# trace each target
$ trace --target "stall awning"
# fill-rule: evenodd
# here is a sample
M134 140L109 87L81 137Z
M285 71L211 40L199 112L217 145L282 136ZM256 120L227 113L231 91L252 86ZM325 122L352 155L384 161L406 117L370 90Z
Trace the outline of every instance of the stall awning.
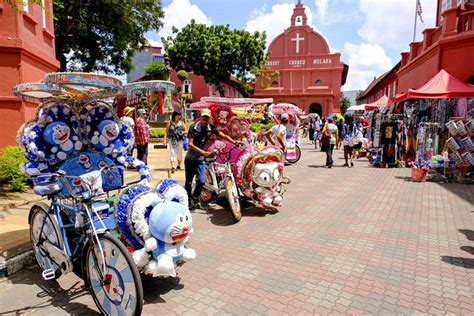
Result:
M365 105L366 104L361 104L363 105L353 105L349 107L346 111L346 112L348 111L352 112L353 111L364 111L366 110Z
M366 110L373 110L379 108L393 105L393 101L392 103L389 98L385 95L376 101L372 103L366 104L365 107Z
M443 69L429 81L419 89L411 89L407 92L397 96L396 98L396 102L400 102L409 99L434 99L457 98L474 97L474 86L466 83L456 78Z

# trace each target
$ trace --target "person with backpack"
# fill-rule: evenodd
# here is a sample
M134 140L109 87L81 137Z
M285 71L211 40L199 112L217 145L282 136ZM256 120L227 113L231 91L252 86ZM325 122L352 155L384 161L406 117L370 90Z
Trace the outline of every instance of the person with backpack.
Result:
M344 166L350 167L354 166L352 159L352 153L354 142L359 142L355 136L357 135L357 129L352 116L346 116L345 121L342 128L342 134L343 142L342 142L344 149L344 156L345 162ZM350 164L348 163L350 159Z
M328 119L326 124L324 126L322 132L321 144L322 150L326 152L326 163L325 168L332 168L333 164L333 159L332 157L333 151L339 137L338 134L338 127L334 124L332 119Z

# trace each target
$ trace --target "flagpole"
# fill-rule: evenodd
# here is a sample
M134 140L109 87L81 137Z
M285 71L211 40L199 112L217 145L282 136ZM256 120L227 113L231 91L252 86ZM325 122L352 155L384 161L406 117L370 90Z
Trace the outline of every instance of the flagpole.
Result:
M417 15L418 3L417 1L419 0L415 0L415 16L414 25L413 38L413 42L415 42L416 36L417 20Z

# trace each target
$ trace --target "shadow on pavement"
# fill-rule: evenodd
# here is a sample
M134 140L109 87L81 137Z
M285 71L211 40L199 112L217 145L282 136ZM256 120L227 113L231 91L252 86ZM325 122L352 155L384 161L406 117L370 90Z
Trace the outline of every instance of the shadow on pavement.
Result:
M237 224L229 208L227 200L224 198L219 198L216 204L210 204L205 206L201 209L196 211L200 212L208 215L212 223L218 226L228 226L232 225ZM246 217L264 217L268 215L274 215L278 213L278 209L274 208L265 208L257 206L249 201L243 200L241 203L242 221Z
M469 269L474 269L474 259L468 258L458 257L446 256L442 256L442 261L456 266L463 267Z
M142 280L145 304L166 303L166 302L161 296L171 291L176 290L180 290L184 288L184 284L180 284L180 277L155 278L147 275L142 275Z
M442 256L441 260L446 263L462 267L469 269L474 269L474 259L470 258L457 257L447 256ZM467 239L473 242L474 238L474 232L473 230L465 229L459 229L458 231L463 234L464 234ZM466 246L462 246L460 249L471 254L474 254L474 247Z
M46 281L41 277L41 273L39 267L35 265L34 267L26 269L24 273L18 274L8 277L8 281L13 285L23 284L26 285L33 285L38 287L42 290L37 293L37 299L42 300L42 302L30 304L29 305L27 297L23 300L25 307L9 310L0 314L1 315L17 315L29 312L42 314L41 309L53 306L61 309L70 315L77 315L81 314L88 315L99 315L98 312L90 308L86 305L78 302L71 302L71 301L90 294L85 288L82 280L76 282L64 289L56 280Z
M465 235L466 238L471 241L474 241L474 232L473 230L465 229L459 229L459 232Z

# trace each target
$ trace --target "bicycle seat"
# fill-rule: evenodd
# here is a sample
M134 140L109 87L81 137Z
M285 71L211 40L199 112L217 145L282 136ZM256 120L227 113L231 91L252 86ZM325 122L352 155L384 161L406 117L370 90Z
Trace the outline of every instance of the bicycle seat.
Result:
M43 184L38 184L33 187L34 193L41 196L46 196L55 194L61 192L62 188L62 186L57 182L53 183Z

